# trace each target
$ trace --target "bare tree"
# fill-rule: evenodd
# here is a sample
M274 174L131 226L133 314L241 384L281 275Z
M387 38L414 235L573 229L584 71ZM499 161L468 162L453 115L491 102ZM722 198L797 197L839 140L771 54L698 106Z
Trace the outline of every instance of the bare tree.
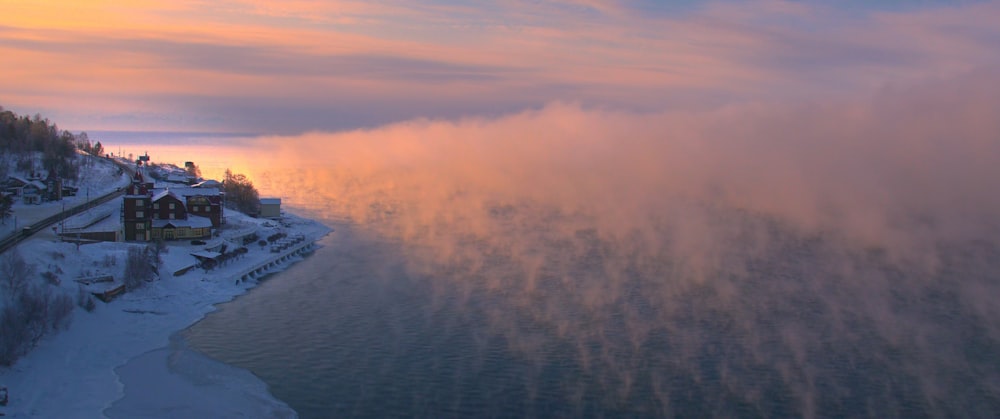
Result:
M0 311L0 365L10 365L33 348L45 334L68 326L73 310L73 300L66 294L54 294L48 287L33 286L25 289L19 295Z
M148 281L152 280L156 272L156 265L158 261L158 256L155 246L149 246L145 247L130 247L125 261L124 282L127 291L131 291L142 287Z
M259 210L259 193L249 178L242 174L235 174L230 170L226 168L223 184L223 189L225 193L227 207L233 208L246 214L256 214Z
M0 223L6 224L6 219L13 215L13 198L10 194L6 194L0 193Z
M29 284L35 269L34 265L28 264L20 254L17 248L14 247L3 254L0 258L0 285L6 290L8 299L12 301L16 299L25 292Z

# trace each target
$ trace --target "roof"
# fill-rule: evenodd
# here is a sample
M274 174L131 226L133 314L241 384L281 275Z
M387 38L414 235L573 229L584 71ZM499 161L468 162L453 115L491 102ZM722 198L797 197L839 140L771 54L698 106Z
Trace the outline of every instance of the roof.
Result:
M152 197L152 201L155 202L167 196L170 196L179 201L180 201L180 199L173 191L169 189L164 190L157 193Z
M163 191L169 191L177 197L182 196L186 197L193 196L219 196L220 194L218 189L210 188L200 188L181 186L180 187L174 186L162 190ZM160 191L160 188L155 189Z
M154 228L163 228L169 226L176 228L181 228L185 227L192 228L212 228L212 222L210 218L190 215L187 219L155 219L151 221Z
M197 260L192 255L181 252L169 252L160 255L164 267L175 276L197 265Z
M222 186L222 183L218 181L212 179L208 179L196 184L192 185L192 187L197 188L217 188Z
M181 183L188 182L192 177L186 174L171 173L166 176L165 180L169 182L179 182Z
M47 189L45 184L41 182L36 180L33 180L26 183L25 187L30 186L32 186L40 190L44 190Z
M221 247L227 242L223 239L219 238L218 239L214 239L208 242L202 247L207 250L222 248Z
M202 250L202 251L193 252L189 254L198 258L209 259L214 259L222 255L221 253Z
M259 200L261 205L280 205L281 203L281 198L260 198Z

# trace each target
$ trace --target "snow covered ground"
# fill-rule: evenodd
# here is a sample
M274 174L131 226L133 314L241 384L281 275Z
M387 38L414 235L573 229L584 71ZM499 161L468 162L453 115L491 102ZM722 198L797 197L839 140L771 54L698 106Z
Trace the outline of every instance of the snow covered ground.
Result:
M294 417L295 413L286 405L270 396L265 385L250 373L217 363L185 348L171 336L202 318L219 303L227 301L255 286L254 280L239 283L238 278L256 262L276 256L267 248L253 243L247 246L249 253L211 271L196 268L176 277L162 271L160 279L107 303L97 302L97 309L91 313L76 307L69 329L46 336L33 351L8 368L0 368L0 385L9 388L9 404L0 411L10 417L260 417ZM79 246L61 241L50 231L44 231L18 246L17 251L40 272L53 272L60 280L59 290L76 297L79 285L74 279L109 274L120 280L127 249L140 244L106 242ZM303 234L310 243L329 233L329 228L311 220L287 214L281 222L251 218L227 209L228 223L222 234L223 239L256 227L261 239L280 231L292 235ZM177 264L201 247L186 242L170 242L163 261ZM106 206L121 205L115 200ZM229 249L235 249L239 244L231 243Z

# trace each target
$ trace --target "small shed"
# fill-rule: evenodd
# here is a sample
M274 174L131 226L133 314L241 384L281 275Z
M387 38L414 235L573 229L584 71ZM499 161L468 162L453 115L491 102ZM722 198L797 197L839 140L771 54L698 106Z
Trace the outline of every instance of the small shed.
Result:
M280 212L281 198L260 198L260 211L259 216L263 218L273 218L280 217Z

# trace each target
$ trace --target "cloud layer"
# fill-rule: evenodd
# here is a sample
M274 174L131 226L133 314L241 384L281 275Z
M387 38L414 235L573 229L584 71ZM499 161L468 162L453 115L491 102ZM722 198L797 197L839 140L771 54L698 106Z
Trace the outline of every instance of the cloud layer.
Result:
M750 101L778 101L853 92L965 73L1000 61L994 47L1000 35L994 24L1000 11L992 2L895 11L826 6L808 2L762 1L751 5L713 1L681 10L637 2L484 2L480 3L297 1L276 5L246 0L219 1L139 2L124 8L93 0L49 7L33 2L8 4L0 21L0 51L12 64L0 69L4 106L24 112L42 111L64 125L86 129L214 130L271 133L298 133L315 129L335 130L373 126L420 117L451 118L474 115L499 115L556 101L626 110L703 109Z

